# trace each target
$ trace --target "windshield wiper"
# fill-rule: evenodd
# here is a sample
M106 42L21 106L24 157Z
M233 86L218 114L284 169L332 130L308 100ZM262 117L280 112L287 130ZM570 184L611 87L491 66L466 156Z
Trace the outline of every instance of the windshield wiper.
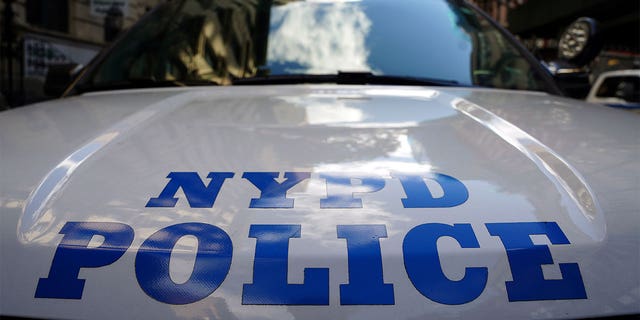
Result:
M232 85L239 85L290 84L312 84L323 83L352 84L356 85L361 84L398 85L431 86L465 86L453 80L447 80L426 78L405 76L383 75L376 75L370 72L339 72L336 74L294 74L278 75L260 76L244 78L237 78L232 80Z
M159 80L151 78L131 78L121 81L92 84L90 83L77 85L76 89L80 92L100 91L111 90L128 89L149 88L172 87L201 86L215 86L219 85L218 83L210 80Z

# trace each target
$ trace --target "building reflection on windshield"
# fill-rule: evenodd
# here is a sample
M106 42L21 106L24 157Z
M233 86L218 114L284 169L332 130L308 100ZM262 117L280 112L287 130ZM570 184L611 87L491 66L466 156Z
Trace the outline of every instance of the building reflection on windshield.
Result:
M189 0L181 2L175 2L159 9L143 23L134 28L119 44L98 69L92 79L94 84L109 83L117 83L123 81L133 82L137 80L158 81L172 81L206 80L220 84L229 84L231 78L250 76L256 73L258 60L264 60L265 51L267 34L260 30L268 30L270 1L249 0L245 1L232 1Z

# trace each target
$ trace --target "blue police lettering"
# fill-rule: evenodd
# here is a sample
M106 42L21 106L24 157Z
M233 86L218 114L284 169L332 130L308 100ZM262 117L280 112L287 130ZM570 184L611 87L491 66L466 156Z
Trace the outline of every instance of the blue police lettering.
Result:
M52 262L48 278L41 278L38 282L35 294L35 298L81 299L85 283L85 279L78 279L80 268L96 268L112 264L122 256L130 245L134 236L134 230L126 224L110 222L67 222L59 233L64 235L57 248ZM96 235L104 237L104 241L100 246L89 248L90 240Z
M329 305L329 268L305 268L304 273L304 284L287 284L287 278L288 250L290 238L300 238L301 225L250 225L249 236L257 239L256 244L254 264L253 283L243 285L242 304L274 305Z
M383 275L382 260L379 239L387 237L385 225L337 225L337 232L338 238L347 239L349 283L340 285L340 303L343 305L394 305L394 297L393 284L388 284L383 282Z
M417 226L408 232L403 243L403 256L407 273L414 287L424 296L436 302L449 305L457 305L467 303L477 298L485 288L488 275L487 267L467 267L463 278L457 281L453 281L447 278L442 270L436 243L439 238L444 236L451 237L457 241L462 248L480 248L479 244L470 224L457 224L451 225L431 223Z
M203 299L214 293L222 284L230 270L233 251L233 245L227 233L216 226L194 222L168 226L153 234L143 242L136 256L135 271L139 286L150 297L166 304L189 304ZM508 258L513 280L505 282L509 301L526 301L572 299L587 299L585 288L577 263L559 263L563 279L557 280L544 280L540 265L554 263L548 246L533 244L529 236L535 234L546 235L554 245L566 245L570 243L556 222L512 222L508 223L487 223L486 227L491 235L500 237ZM259 305L329 305L329 268L305 268L303 284L287 284L289 239L302 237L300 225L250 225L249 236L256 239L252 283L244 283L241 303ZM440 237L450 237L456 240L462 248L481 248L470 224L453 224L428 223L414 227L404 237L402 250L407 276L417 291L429 299L442 304L453 305L468 303L482 294L487 282L489 268L480 266L466 267L464 277L457 281L450 280L444 275L436 243ZM60 232L64 235L56 251L48 277L39 279L35 294L35 298L82 299L85 280L77 278L81 268L100 268L116 262L130 246L134 236L133 228L125 224L110 222L67 222ZM391 305L395 303L393 284L384 282L382 260L379 239L387 237L385 225L337 225L336 238L346 240L349 282L340 286L340 305ZM171 254L177 241L184 236L194 236L199 242L191 277L183 284L174 283L168 273ZM96 247L88 247L94 235L105 237L103 243Z
M164 303L176 305L190 304L212 295L223 283L230 271L234 248L230 236L219 227L204 223L188 222L163 227L143 241L136 254L134 270L139 287L151 298ZM571 244L556 222L510 222L484 224L489 234L500 238L506 253L513 280L505 282L508 301L586 299L587 295L578 263L559 263L562 279L545 280L540 266L554 263L548 245L533 245L530 235L546 235L554 246ZM248 237L256 239L252 282L242 284L242 305L330 305L330 268L304 268L304 281L300 284L288 284L289 244L290 238L303 238L302 226L298 224L249 225ZM446 276L441 263L437 242L442 237L451 237L464 249L479 249L480 245L471 224L426 223L414 227L403 236L402 256L407 277L415 289L426 298L440 304L455 305L469 303L481 295L487 284L489 268L485 266L465 266L463 279L451 280ZM134 230L126 224L113 222L67 222L60 231L63 236L55 252L47 278L39 279L35 293L35 298L82 299L86 279L77 279L81 268L99 268L116 263L130 247L134 238ZM395 305L394 284L385 282L380 238L387 238L387 226L382 224L365 225L337 225L335 239L344 239L349 280L339 285L340 305ZM415 174L392 173L391 177L399 181L407 197L398 199L404 208L447 208L461 205L469 199L469 191L460 180L444 174L428 172ZM158 196L149 198L146 208L174 208L179 200L176 194L181 188L189 206L193 208L212 208L225 182L234 178L234 172L208 172L206 184L197 172L172 172L167 175L168 181ZM320 173L315 176L326 184L326 196L319 198L319 208L328 210L365 208L366 194L378 192L386 186L386 178L369 175L328 173ZM312 176L310 172L284 172L282 182L278 182L280 172L246 172L241 176L261 192L259 197L250 199L248 207L252 209L292 209L295 205L295 199L287 197L287 192ZM198 243L193 269L188 280L182 283L174 283L168 271L176 243L185 236L196 238ZM436 198L425 180L436 182L445 194ZM105 240L98 246L88 246L95 235ZM240 265L250 263L239 261Z
M205 298L215 291L225 279L231 265L233 248L231 240L225 232L216 226L200 223L184 223L170 226L156 232L143 242L136 256L135 265L136 277L141 288L151 297L161 302L172 304L189 304ZM198 242L197 252L194 267L190 277L185 283L177 284L169 276L169 262L173 248L178 240L187 235L195 236Z
M540 266L544 264L553 264L553 259L548 247L544 245L534 245L529 235L546 235L553 245L566 245L570 243L556 222L517 222L515 223L491 223L485 224L491 235L500 237L506 251L512 273L513 281L507 281L506 285L509 301L559 300L564 299L586 299L587 297L581 274L577 263L561 263L559 266L563 279L545 280Z

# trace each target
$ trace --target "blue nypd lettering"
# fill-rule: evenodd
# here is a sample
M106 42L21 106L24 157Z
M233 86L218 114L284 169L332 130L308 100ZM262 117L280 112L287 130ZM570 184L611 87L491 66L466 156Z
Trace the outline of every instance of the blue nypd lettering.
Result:
M381 243L387 240L387 224L336 225L334 238L343 241L348 277L344 283L330 282L332 267L305 267L303 283L289 283L289 262L296 253L290 251L289 242L304 237L305 232L300 224L252 224L243 236L255 239L254 259L246 261L235 261L233 265L253 265L251 282L224 284L241 293L242 305L330 305L331 292L338 292L340 305L392 305L396 303L395 284L384 277L385 264ZM138 286L149 297L165 304L180 305L194 303L215 294L232 270L234 244L228 233L220 227L204 223L189 222L166 226L142 240L135 254L134 271ZM555 263L548 245L537 245L532 242L530 235L542 235L548 238L552 246L571 245L557 222L535 222L487 223L481 226L501 242L511 271L511 280L504 282L508 301L525 301L586 299L587 295L578 263L558 263L562 279L545 279L540 266ZM470 263L463 267L463 278L456 280L448 278L443 270L438 240L445 237L455 240L462 250L477 250L481 248L472 224L423 223L402 234L396 230L390 235L403 238L401 251L407 280L425 299L445 305L457 305L469 303L482 295L486 288L491 266ZM67 222L60 231L63 236L55 252L47 277L38 280L34 298L67 299L82 299L85 282L92 279L79 279L80 271L85 268L100 269L117 264L119 259L132 248L135 233L131 226L114 222ZM443 174L391 174L402 186L406 197L399 199L404 208L444 208L457 206L466 202L469 196L466 186L456 178ZM176 194L181 189L188 205L194 208L212 208L226 180L235 178L232 172L209 172L205 183L196 172L173 172L166 176L169 180L158 196L149 198L147 208L173 208L180 200ZM324 172L316 177L326 182L326 196L319 199L319 208L331 210L349 210L366 207L366 195L382 190L388 182L384 178L368 175L345 175ZM295 207L294 199L287 196L288 191L312 176L307 172L286 172L281 176L276 172L245 172L241 178L255 187L257 197L250 199L247 206L252 209L285 209ZM197 241L196 255L189 279L179 284L172 280L169 267L177 242L184 237L194 237ZM436 197L427 184L427 180L437 184L445 194ZM99 245L90 245L96 237L102 240ZM339 290L331 291L331 285L339 285Z
M319 176L327 181L327 198L320 199L320 208L361 208L363 207L361 198L355 198L355 194L376 192L384 188L386 182L382 179L377 177L365 176L352 177L343 175L331 174L326 174L326 173ZM359 186L354 186L355 181L359 182Z
M402 199L402 203L405 208L439 208L454 207L462 204L468 200L468 190L462 182L451 176L438 173L427 173L423 174L392 174L392 177L399 180L407 197ZM146 207L175 207L178 201L176 194L179 189L183 191L189 206L193 208L210 208L214 206L217 197L226 180L234 177L234 173L228 172L209 172L206 178L211 180L206 185L197 172L171 172L167 177L169 181L159 195L147 201ZM385 187L386 183L382 177L368 175L354 174L320 173L319 178L326 181L326 197L319 200L321 209L340 209L363 208L363 201L361 195L380 191ZM249 208L294 208L294 199L287 198L287 191L303 181L311 177L311 172L284 172L284 180L281 184L275 180L281 175L277 172L246 172L241 176L260 190L260 197L250 199ZM425 183L425 179L434 181L444 190L444 196L435 198Z
M151 198L145 207L174 207L179 199L174 196L180 187L185 194L190 206L194 208L212 208L221 188L225 180L234 176L234 173L228 172L211 172L206 177L211 180L208 185L205 185L196 172L172 172L167 176L170 180L157 198Z
M454 207L462 204L468 200L468 191L464 184L455 178L450 176L438 173L429 173L422 175L392 174L393 177L399 179L408 197L401 200L405 208L433 208ZM425 179L433 180L440 185L444 192L444 196L436 198L432 194L426 185Z
M302 181L310 177L310 173L306 172L286 172L284 176L286 180L279 184L275 179L279 177L279 172L245 172L242 177L248 180L255 186L260 189L261 193L260 198L251 199L250 208L293 208L295 200L286 198L286 192L293 187Z

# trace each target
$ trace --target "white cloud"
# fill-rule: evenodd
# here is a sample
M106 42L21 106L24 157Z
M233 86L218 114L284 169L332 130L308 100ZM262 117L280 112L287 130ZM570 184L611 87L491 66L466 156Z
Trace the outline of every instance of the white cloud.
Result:
M350 3L343 3L336 5L325 5L321 3L296 3L281 7L274 7L271 18L272 29L269 38L268 63L280 62L291 62L301 65L303 69L287 70L288 72L321 74L326 73L334 73L338 70L343 71L370 71L367 61L369 53L365 45L365 40L371 26L371 22L358 4ZM275 30L272 26L278 26Z

